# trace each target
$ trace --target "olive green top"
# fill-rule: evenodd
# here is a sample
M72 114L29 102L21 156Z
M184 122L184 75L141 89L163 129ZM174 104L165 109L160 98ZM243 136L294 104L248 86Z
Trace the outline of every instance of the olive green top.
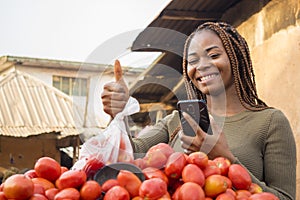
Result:
M247 168L252 177L252 181L260 185L264 191L271 192L278 196L281 200L290 199L295 199L296 187L296 149L295 140L289 122L283 113L279 110L271 108L261 111L245 111L236 115L224 118L214 116L215 121L223 128L229 147L237 159L235 162L241 164ZM146 133L137 138L133 138L133 148L136 153L146 152L152 146L161 142L168 143L177 151L184 151L181 147L179 139L175 136L173 140L169 142L169 138L173 138L172 134L180 124L178 112L173 110L173 113L161 120Z

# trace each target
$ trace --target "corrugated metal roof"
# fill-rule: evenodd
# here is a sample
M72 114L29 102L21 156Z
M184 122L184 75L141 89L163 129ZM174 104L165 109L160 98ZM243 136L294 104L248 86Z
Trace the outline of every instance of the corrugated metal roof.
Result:
M78 135L79 133L76 124L82 124L83 118L83 111L80 111L73 103L71 97L68 96L55 88L51 87L29 75L23 72L15 70L4 77L0 82L0 135L7 136L24 137L46 133L56 132L61 134L57 137L65 137L71 135Z

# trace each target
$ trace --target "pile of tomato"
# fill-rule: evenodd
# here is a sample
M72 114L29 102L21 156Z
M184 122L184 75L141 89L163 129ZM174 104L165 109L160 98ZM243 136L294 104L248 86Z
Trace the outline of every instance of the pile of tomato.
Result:
M21 200L67 200L101 200L125 200L129 199L138 200L194 200L192 199L202 200L279 200L273 193L264 192L260 186L252 182L250 175L242 165L230 163L228 159L221 157L210 160L206 154L202 152L195 152L188 155L180 152L176 152L167 144L161 143L150 148L144 157L131 160L130 163L139 167L146 179L142 181L135 173L125 170L120 170L116 178L107 180L101 184L93 179L94 174L105 165L101 161L91 158L83 169L79 170L69 169L60 165L57 161L49 157L42 157L36 161L34 168L22 174L16 174L11 176L2 183L0 187L0 200L6 200L10 199Z

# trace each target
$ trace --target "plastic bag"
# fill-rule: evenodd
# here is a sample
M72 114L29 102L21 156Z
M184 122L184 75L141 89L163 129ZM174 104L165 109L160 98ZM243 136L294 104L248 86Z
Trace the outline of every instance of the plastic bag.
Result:
M133 114L139 111L140 107L138 102L134 97L130 97L123 111L117 114L106 129L100 134L89 139L83 144L81 149L79 153L79 160L73 165L72 169L82 169L89 158L96 158L103 161L106 164L118 162L123 162L130 161L134 159L133 154L133 149L131 145L124 120L125 117Z

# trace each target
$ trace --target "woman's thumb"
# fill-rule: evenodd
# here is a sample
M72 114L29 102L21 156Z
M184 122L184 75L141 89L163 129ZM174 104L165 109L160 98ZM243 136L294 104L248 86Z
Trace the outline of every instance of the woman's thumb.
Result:
M114 70L115 80L118 81L122 78L122 70L119 60L115 60L114 66Z

